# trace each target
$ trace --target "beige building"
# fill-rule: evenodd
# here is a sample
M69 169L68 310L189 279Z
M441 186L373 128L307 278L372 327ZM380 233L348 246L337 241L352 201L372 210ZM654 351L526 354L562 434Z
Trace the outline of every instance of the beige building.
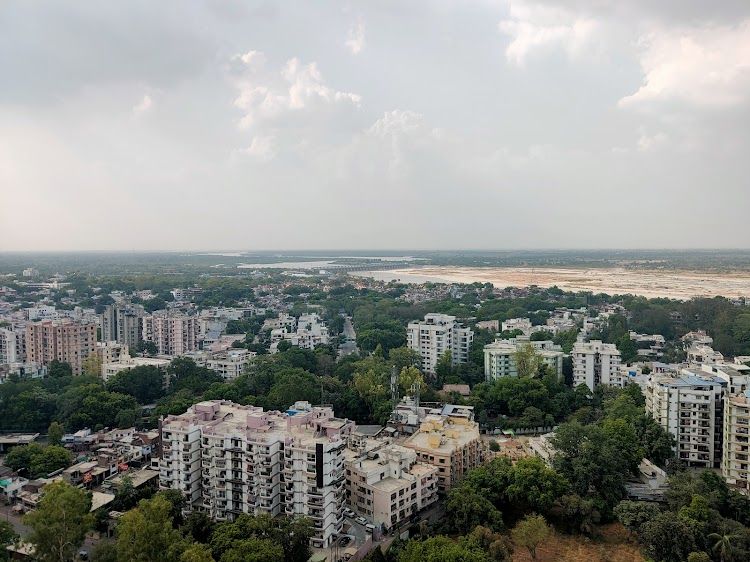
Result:
M571 353L573 364L573 387L584 384L593 392L598 385L622 387L623 383L622 374L620 369L621 363L621 355L615 344L610 344L597 340L592 340L588 342L579 342L575 343Z
M419 461L435 466L438 470L438 490L442 493L446 492L466 475L469 470L480 465L484 459L484 451L479 432L479 425L467 416L438 414L429 414L423 420L418 431L406 439L402 445L415 451Z
M77 322L70 320L49 320L27 324L25 337L26 345L27 361L47 365L54 360L70 363L74 375L81 375L83 361L91 354L96 352L96 325L92 323Z
M736 487L746 494L750 493L750 390L745 393L727 398L725 402L724 415L722 474L729 484Z
M347 449L344 463L348 504L357 514L363 516L376 525L387 529L397 525L436 502L438 488L437 467L424 463L417 462L417 455L414 450L401 446L371 439L358 442L356 450Z
M335 418L331 407L312 407L308 402L298 402L286 412L264 412L261 407L239 405L231 402L215 400L197 403L184 414L166 417L161 424L162 452L160 463L160 484L163 489L179 489L187 499L188 509L205 511L214 521L234 520L240 513L303 516L312 520L314 532L310 545L319 549L331 546L334 536L343 531L343 513L345 500L344 453L347 437L354 427L353 421Z
M198 349L198 317L166 311L156 311L150 316L143 317L143 341L155 343L158 355L179 356Z
M485 378L489 382L508 376L518 376L516 361L516 354L527 346L531 346L544 364L561 379L562 377L563 360L564 356L561 346L555 344L551 341L531 341L528 336L521 336L510 339L499 339L494 342L484 346Z

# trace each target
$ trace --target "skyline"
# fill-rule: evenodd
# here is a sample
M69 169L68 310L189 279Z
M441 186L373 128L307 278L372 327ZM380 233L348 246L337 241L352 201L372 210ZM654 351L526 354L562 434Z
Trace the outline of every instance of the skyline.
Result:
M737 0L709 6L697 0L662 3L534 0L455 2L287 2L132 2L126 7L69 1L28 3L10 0L0 11L0 252L208 252L243 247L249 251L468 250L749 249L750 233L741 227L746 217L750 111L750 5Z

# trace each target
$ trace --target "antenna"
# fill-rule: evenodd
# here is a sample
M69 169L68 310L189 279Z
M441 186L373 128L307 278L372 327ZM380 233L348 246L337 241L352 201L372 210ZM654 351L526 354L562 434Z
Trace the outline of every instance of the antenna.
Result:
M418 415L419 404L420 400L420 386L419 381L415 381L411 387L412 396L414 401L414 413Z
M391 371L390 384L391 396L394 403L397 403L399 397L398 394L398 378L395 364Z

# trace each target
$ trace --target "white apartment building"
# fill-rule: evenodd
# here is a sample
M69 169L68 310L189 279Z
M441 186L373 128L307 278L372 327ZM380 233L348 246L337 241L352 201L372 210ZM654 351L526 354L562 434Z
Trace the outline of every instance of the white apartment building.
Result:
M520 337L496 341L484 347L485 376L488 382L507 376L518 376L518 372L515 358L516 354L526 346L531 345L543 362L554 373L561 378L564 354L561 347L548 340L542 341L530 341L529 337L521 336Z
M317 313L301 314L298 320L293 317L289 317L295 321L291 323L288 316L280 315L278 320L281 326L271 330L271 339L272 343L270 349L272 353L276 352L279 342L284 341L288 341L291 345L305 349L312 350L321 345L327 345L330 341L329 330L323 321Z
M571 355L573 362L573 381L574 387L584 383L592 392L599 384L604 385L621 387L623 383L622 374L620 369L621 361L620 353L614 344L606 344L598 340L594 340L587 342L578 342L574 345Z
M725 401L723 423L723 444L721 468L723 476L729 484L746 494L750 493L750 391L746 391L740 394L728 397Z
M345 472L348 505L359 515L363 516L376 525L387 529L398 525L420 511L427 508L436 502L438 498L437 468L428 464L418 463L415 451L395 444L390 444L372 439L367 439L357 444L356 450L346 449Z
M530 335L532 328L532 324L530 318L512 318L502 322L501 327L502 331L506 331L519 330L525 335Z
M407 329L407 346L419 353L422 359L422 372L433 374L438 361L445 352L450 351L453 365L467 362L474 334L470 328L464 326L457 322L454 316L435 313L426 314L423 321L409 322Z
M150 316L143 317L143 342L153 342L156 346L158 355L178 356L198 349L198 321L196 317L167 311L156 311Z
M0 328L0 364L9 364L19 362L23 362L25 358L24 334L25 333L16 331L10 328Z
M257 354L246 349L237 348L215 353L207 360L206 367L218 373L227 380L231 380L235 379L244 373L246 367Z
M142 339L144 310L142 306L130 305L106 305L104 312L99 316L101 335L101 341L115 341L135 350Z
M300 516L312 519L314 531L311 546L318 548L329 548L335 535L342 531L345 498L344 455L347 437L355 425L349 420L335 418L330 407L312 407L306 402L299 402L286 412L264 412L261 407L239 405L219 400L196 403L184 415L168 416L161 422L162 452L160 464L160 484L163 489L179 489L186 497L189 510L203 510L216 521L232 520L241 513Z
M646 410L658 424L675 437L677 457L690 466L708 468L718 467L722 457L723 395L724 381L710 375L683 369L680 375L653 375L645 388Z
M121 371L132 369L141 366L151 366L164 369L169 365L170 360L162 358L146 357L131 357L127 349L123 349L114 361L102 362L101 371L102 380L107 381Z

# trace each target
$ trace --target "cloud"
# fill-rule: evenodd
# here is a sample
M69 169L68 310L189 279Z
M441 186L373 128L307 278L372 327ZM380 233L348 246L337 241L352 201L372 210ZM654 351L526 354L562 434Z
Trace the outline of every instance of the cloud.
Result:
M274 137L268 136L255 136L252 140L250 146L243 151L245 153L261 161L268 161L272 159L276 156L276 142Z
M506 59L517 66L523 66L531 54L536 51L552 52L562 49L570 58L575 58L586 52L598 29L599 24L596 19L585 15L577 14L562 7L547 5L526 0L510 0L508 17L499 22L498 29L504 34L512 38L505 51Z
M641 133L637 142L637 147L640 152L647 152L657 150L665 145L668 141L668 137L664 132L660 132L650 135L641 127Z
M361 101L361 95L337 90L326 85L315 61L304 65L297 57L287 60L280 74L258 72L259 68L254 68L252 73L244 74L235 82L239 92L234 102L235 106L245 112L239 123L241 128L250 128L264 121L271 121L292 113L307 109L313 109L317 106L342 105L358 107ZM257 60L260 55L254 54L248 58L249 53L239 57L247 64L244 57L251 61Z
M352 54L355 55L359 54L365 46L365 26L363 20L361 19L348 31L348 38L345 44Z
M145 94L139 103L135 105L132 109L133 115L141 115L150 111L153 106L153 101L151 97Z
M620 107L643 107L656 103L683 102L693 106L715 108L735 106L746 103L750 96L750 19L734 26L707 26L695 28L671 29L662 28L654 30L640 38L640 63L644 76L643 85L634 93L619 100Z

